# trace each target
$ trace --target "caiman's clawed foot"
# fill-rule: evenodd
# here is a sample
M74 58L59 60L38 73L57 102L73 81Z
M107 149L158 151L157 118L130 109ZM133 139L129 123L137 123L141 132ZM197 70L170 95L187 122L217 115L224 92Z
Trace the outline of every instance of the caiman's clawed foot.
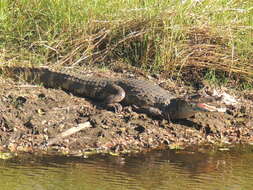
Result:
M122 112L123 109L121 104L119 103L114 103L112 104L107 104L107 107L109 107L113 109L115 113L119 113Z

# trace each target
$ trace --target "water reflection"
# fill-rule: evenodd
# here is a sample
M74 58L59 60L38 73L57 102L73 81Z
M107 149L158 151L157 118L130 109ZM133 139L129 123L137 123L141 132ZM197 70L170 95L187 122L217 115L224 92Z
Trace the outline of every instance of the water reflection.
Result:
M247 148L247 151L236 150L228 152L204 153L199 153L176 151L158 151L141 155L129 157L118 157L102 156L85 159L55 157L43 158L25 158L24 160L4 161L0 161L0 184L1 190L58 190L96 189L100 190L123 189L138 189L195 190L243 190L252 189L253 185L253 154L251 148Z

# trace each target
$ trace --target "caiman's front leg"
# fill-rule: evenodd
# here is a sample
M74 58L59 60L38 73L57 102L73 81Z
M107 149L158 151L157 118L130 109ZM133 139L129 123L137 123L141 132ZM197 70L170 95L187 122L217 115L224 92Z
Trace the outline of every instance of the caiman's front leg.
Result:
M158 109L158 108L146 106L141 107L133 106L133 110L139 113L143 113L148 115L149 116L156 118L158 118L162 119L163 117L161 110Z
M126 94L125 93L124 89L119 86L115 84L111 84L111 83L107 85L105 90L101 93L104 93L103 97L104 95L105 99L103 100L103 104L107 107L111 107L113 108L115 112L120 112L122 111L122 107L120 103L118 102L120 102L124 99Z

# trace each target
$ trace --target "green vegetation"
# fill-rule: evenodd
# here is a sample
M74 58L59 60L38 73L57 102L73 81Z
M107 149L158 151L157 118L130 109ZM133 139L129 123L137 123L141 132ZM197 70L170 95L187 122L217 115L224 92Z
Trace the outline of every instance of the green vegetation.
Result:
M107 64L118 62L128 63L134 66L140 67L150 72L166 72L179 76L188 70L197 68L203 75L207 74L206 78L214 78L209 74L216 70L227 78L239 78L252 85L253 77L253 4L251 0L181 0L162 1L152 0L148 1L140 0L48 0L0 0L0 62L24 62L28 64L57 64L62 65ZM201 72L207 70L211 72Z

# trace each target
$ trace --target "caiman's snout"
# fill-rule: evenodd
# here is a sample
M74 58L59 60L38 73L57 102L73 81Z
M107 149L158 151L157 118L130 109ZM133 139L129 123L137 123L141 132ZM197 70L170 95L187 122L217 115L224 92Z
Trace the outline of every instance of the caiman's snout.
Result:
M189 118L195 115L195 113L200 112L211 112L218 111L218 109L216 107L208 105L209 104L203 103L189 102L185 100L179 99L173 99L169 105L168 106L164 115L169 120L184 119Z

